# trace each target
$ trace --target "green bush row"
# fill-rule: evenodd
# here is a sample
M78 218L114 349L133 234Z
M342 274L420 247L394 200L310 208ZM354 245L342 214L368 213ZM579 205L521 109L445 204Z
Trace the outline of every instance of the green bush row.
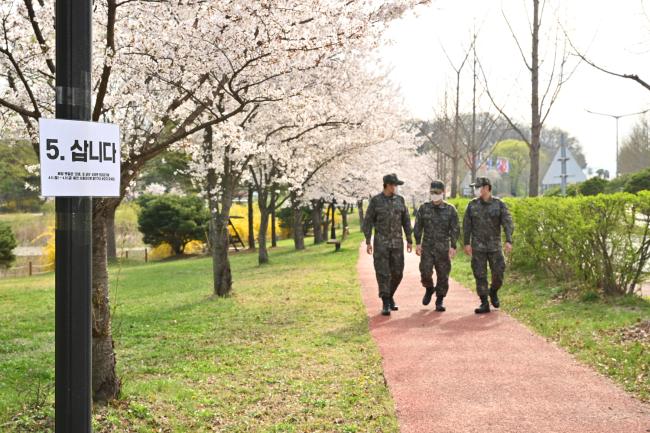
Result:
M611 180L603 179L599 177L594 177L580 183L567 185L566 196L586 195L609 194L620 192L637 193L644 190L650 190L650 169L646 169L635 173L623 174ZM561 196L561 189L558 185L545 191L543 196Z
M637 194L621 193L606 195L569 197L564 198L546 197L505 199L515 222L514 247L511 262L513 267L523 269L541 268L561 280L576 280L591 288L598 287L608 294L634 293L647 275L646 269L650 255L650 191L642 191ZM468 200L463 199L450 200L458 209L461 222Z

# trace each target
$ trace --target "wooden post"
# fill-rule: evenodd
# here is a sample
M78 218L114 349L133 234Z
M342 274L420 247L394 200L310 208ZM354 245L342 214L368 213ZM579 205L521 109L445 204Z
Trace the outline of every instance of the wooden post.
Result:
M128 259L128 255L129 251L127 250L125 250L125 259L129 260Z
M148 250L145 246L144 253L145 264L146 263L148 262Z
M30 278L33 274L33 272L32 261L29 261L28 265L29 273Z

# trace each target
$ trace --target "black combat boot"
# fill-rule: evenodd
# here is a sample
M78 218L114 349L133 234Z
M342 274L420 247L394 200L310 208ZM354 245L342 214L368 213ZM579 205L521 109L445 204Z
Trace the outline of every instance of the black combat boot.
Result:
M443 303L444 297L440 296L437 296L435 306L436 304L435 310L439 312L443 312L447 310L446 309L443 305Z
M391 297L389 303L391 311L395 311L399 310L399 306L395 303L395 301L393 297Z
M434 292L434 288L430 287L431 288L426 288L426 291L424 296L422 300L422 304L426 306L427 304L428 306L432 298L432 296Z
M487 296L482 296L480 297L481 301L481 305L477 308L475 309L475 313L478 314L488 313L490 312L490 308Z
M382 305L383 303L381 314L385 316L387 316L391 314L390 300L390 297L383 297L382 300Z
M494 289L490 289L489 296L491 303L494 308L499 308L500 306L500 302L497 294L497 290Z

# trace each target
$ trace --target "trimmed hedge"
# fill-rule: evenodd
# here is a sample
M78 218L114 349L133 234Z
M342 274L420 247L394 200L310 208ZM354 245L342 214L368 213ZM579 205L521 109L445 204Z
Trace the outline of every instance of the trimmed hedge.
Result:
M634 293L647 275L646 269L650 255L650 191L643 191L636 195L625 193L605 195L558 198L548 197L505 199L512 214L515 225L514 246L511 262L513 267L522 269L541 268L559 279L580 281L588 288L598 287L608 294ZM458 209L461 223L468 200L450 200Z

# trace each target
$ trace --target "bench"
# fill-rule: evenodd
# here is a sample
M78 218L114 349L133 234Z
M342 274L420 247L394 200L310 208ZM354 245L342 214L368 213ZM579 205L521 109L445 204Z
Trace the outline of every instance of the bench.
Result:
M330 239L325 243L335 245L335 251L339 251L341 246L341 240L337 239Z

